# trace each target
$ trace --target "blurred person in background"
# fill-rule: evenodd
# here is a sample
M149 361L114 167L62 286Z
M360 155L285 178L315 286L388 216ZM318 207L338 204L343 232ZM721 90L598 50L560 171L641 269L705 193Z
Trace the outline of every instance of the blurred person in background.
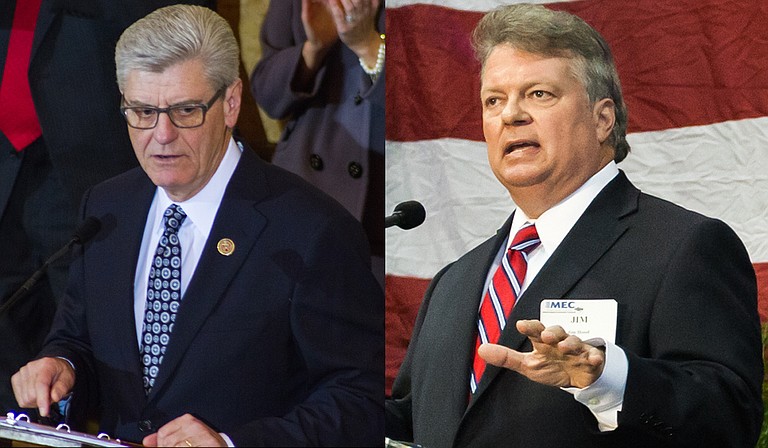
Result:
M383 6L379 0L272 0L261 31L263 57L254 69L251 79L251 87L255 100L271 117L288 120L272 159L273 163L298 174L336 199L363 223L371 246L373 270L382 285L384 276L383 256L384 252L384 153L385 47Z

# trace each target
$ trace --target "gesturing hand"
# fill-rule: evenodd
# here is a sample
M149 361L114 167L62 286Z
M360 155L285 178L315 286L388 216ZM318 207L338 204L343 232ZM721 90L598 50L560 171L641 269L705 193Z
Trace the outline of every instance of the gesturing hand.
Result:
M605 362L604 349L590 345L573 335L568 335L561 326L545 327L539 320L521 320L516 323L517 330L528 337L533 346L533 351L525 353L494 344L482 344L477 352L487 363L515 371L538 383L559 387L585 387L597 380L602 373Z

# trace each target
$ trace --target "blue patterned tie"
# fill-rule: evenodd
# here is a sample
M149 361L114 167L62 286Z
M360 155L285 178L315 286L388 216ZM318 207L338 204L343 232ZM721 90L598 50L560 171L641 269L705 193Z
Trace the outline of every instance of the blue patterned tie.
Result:
M181 248L178 236L178 231L186 217L184 212L177 204L173 204L164 211L165 230L158 244L150 271L147 289L147 296L142 335L142 345L141 350L143 370L143 381L145 391L148 395L154 384L158 374L174 324L181 297Z

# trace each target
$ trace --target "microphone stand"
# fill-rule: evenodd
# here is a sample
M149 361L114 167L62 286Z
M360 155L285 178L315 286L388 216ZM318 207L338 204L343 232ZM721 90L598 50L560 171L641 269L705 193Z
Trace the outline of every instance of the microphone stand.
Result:
M101 223L96 217L87 217L75 231L68 243L47 259L44 263L5 303L0 306L0 316L7 312L22 298L28 294L31 289L42 277L49 266L60 258L68 253L75 244L84 244L97 234L101 227Z
M0 316L7 312L22 298L28 293L31 289L42 277L49 266L51 264L66 254L67 254L77 241L74 238L61 248L44 262L44 263L38 270L34 272L32 276L0 307Z

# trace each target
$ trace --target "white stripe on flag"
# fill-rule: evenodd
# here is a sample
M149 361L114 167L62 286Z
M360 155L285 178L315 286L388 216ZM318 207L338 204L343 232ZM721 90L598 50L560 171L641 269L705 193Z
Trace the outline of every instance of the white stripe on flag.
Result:
M764 199L768 194L768 117L628 135L633 152L619 166L641 190L728 223L744 241L753 262L768 262L768 208ZM387 142L386 169L386 208L391 211L401 201L413 199L423 202L428 216L422 226L406 231L394 228L387 230L386 249L388 274L430 279L440 269L495 233L514 208L514 204L488 167L485 143L458 139L440 139L414 142Z
M625 161L619 165L637 187L647 193L664 198L684 207L724 221L735 230L746 246L753 262L768 262L768 152L768 117L750 119L652 132L629 134L628 140L632 146L632 151Z
M515 208L508 193L492 174L488 164L485 143L456 139L439 139L405 143L388 141L386 156L386 179L385 210L391 213L397 203L407 200L418 200L425 206L426 220L420 227L405 231L394 227L387 230L386 239L386 269L389 274L427 278L431 278L444 266L492 235L504 221L500 216L507 216Z

